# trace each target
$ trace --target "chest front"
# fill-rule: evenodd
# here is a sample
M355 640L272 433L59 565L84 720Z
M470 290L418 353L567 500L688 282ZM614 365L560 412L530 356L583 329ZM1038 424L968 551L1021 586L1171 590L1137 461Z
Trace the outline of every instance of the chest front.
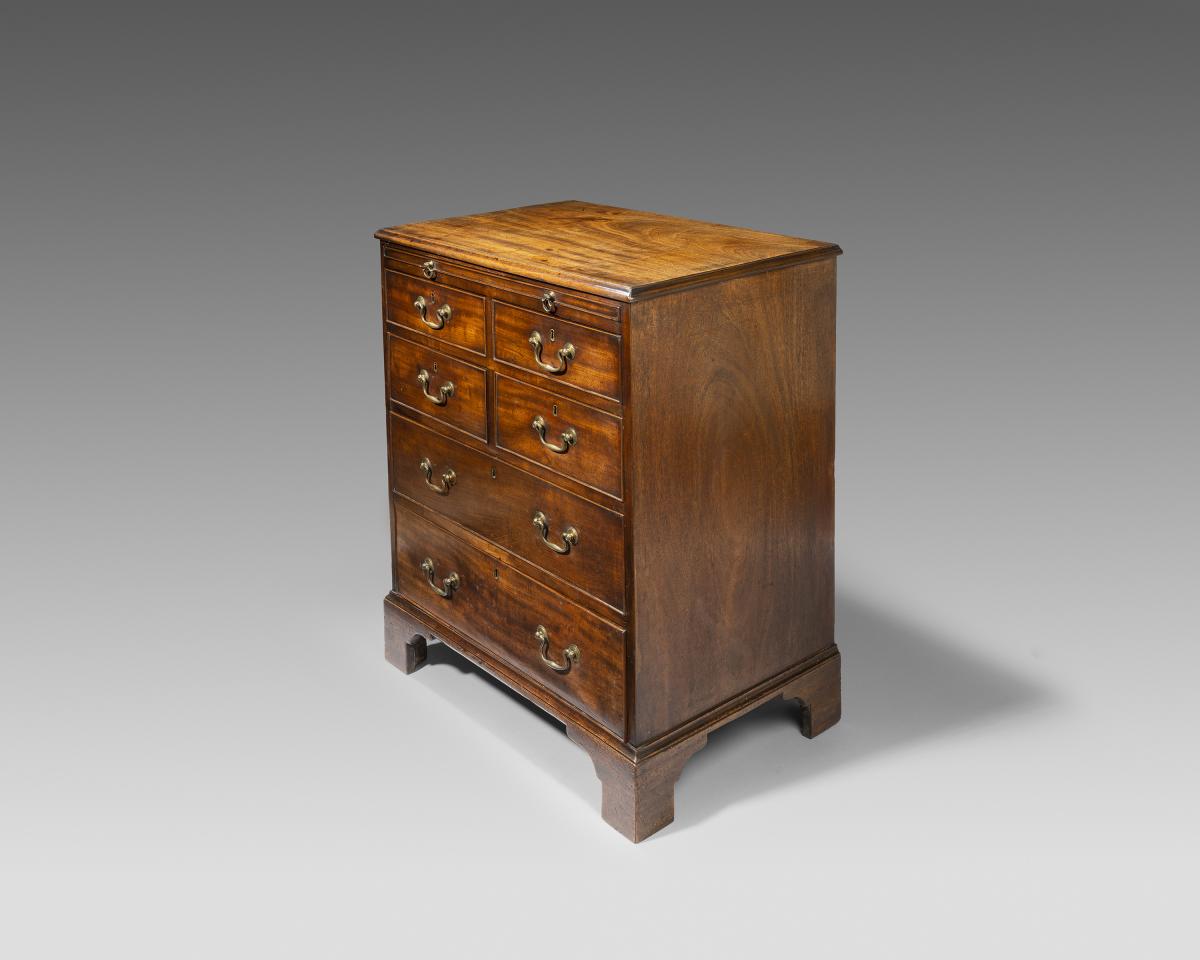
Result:
M574 202L380 230L393 585L385 601L388 659L409 673L423 664L428 640L441 640L565 723L569 736L590 752L603 784L603 817L637 841L671 821L677 773L714 728L781 694L799 701L803 731L811 736L835 722L840 711L839 662L832 626L834 309L836 246Z

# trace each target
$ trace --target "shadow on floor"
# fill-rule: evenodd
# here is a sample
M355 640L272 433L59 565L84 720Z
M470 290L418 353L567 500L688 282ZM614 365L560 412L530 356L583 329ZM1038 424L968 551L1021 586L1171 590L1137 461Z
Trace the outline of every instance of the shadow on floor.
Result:
M520 706L543 722L565 733L564 725L489 673L442 642L435 642L428 645L426 667L452 666L461 673L473 675Z
M977 725L1047 706L1054 699L1050 690L964 649L949 637L940 636L851 595L839 592L836 610L836 636L843 660L843 720L811 742L799 736L799 707L778 698L711 734L707 745L688 762L677 789L677 826L694 824L737 803L880 754L896 751L927 738L955 735Z
M843 718L839 724L811 742L799 735L799 706L776 699L712 733L706 746L685 767L676 792L677 819L669 833L693 825L744 800L756 798L798 782L934 737L952 735L972 727L1046 706L1054 700L1050 690L963 649L952 638L940 636L851 595L839 591L837 602L837 638L843 659ZM435 668L449 666L480 679L544 722L562 731L563 725L446 645L435 642L428 647L428 666ZM599 807L599 782L595 782L594 804Z

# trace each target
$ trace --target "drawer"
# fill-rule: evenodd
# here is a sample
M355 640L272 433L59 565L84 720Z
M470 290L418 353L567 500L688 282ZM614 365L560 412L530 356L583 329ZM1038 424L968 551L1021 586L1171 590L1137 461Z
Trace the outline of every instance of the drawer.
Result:
M624 632L511 568L492 559L405 509L396 509L394 531L397 592L550 691L588 713L619 736L623 735L625 674ZM570 647L577 656L568 657Z
M393 490L449 518L555 576L569 582L617 610L625 610L623 521L621 515L579 498L525 472L393 414L389 418L389 447Z
M498 446L615 497L622 496L621 443L621 420L591 407L497 375L496 425Z
M486 371L462 362L389 333L387 341L389 396L406 407L433 417L474 436L486 441Z
M494 304L495 356L498 360L616 400L620 400L620 338L567 320L523 309L497 300Z
M387 321L480 354L486 351L485 327L486 305L485 298L417 277L410 276L393 270L384 270L384 278Z

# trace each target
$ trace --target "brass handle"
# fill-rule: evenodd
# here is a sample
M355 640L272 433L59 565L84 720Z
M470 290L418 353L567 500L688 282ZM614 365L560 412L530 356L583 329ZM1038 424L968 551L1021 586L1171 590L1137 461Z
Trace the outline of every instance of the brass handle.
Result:
M437 322L429 320L427 312L428 302L424 296L418 296L413 304L417 311L421 322L431 329L436 330L441 330L452 316L452 309L449 304L444 304L435 311Z
M541 304L544 311L549 314L554 314L557 305L555 292L547 290L542 293L541 300Z
M435 261L431 260L422 263L421 267L423 275L428 279L434 279L437 272L437 265Z
M441 485L432 482L433 466L429 458L423 458L420 462L420 468L424 474L426 485L440 495L448 495L456 480L456 475L453 469L448 468L441 474Z
M540 368L552 374L561 374L566 372L570 361L574 359L576 355L575 347L569 341L557 351L558 365L545 363L542 359L543 340L539 332L535 331L530 334L528 341L532 347L535 361Z
M560 673L567 673L573 665L580 661L580 651L577 645L573 644L563 649L563 655L566 662L561 664L551 659L547 655L550 640L549 633L543 625L538 625L535 631L535 636L540 642L540 655L543 662L553 670Z
M441 587L436 583L434 577L435 566L432 558L425 558L420 565L421 569L425 572L429 585L439 596L449 599L460 584L460 579L457 573L453 572L442 580Z
M569 428L560 434L561 446L547 441L545 436L547 427L544 418L538 414L533 420L531 425L533 430L537 433L543 446L556 454L566 454L577 441L577 434L574 428Z
M548 548L561 555L569 554L573 546L577 546L579 541L579 534L577 529L572 526L563 531L560 535L564 545L560 547L548 539L549 523L544 513L538 511L532 516L533 524L540 532L542 541Z
M453 382L448 381L440 387L436 396L428 392L428 387L431 379L428 370L422 369L418 371L417 380L422 385L422 394L436 406L445 406L449 398L454 395L455 389Z

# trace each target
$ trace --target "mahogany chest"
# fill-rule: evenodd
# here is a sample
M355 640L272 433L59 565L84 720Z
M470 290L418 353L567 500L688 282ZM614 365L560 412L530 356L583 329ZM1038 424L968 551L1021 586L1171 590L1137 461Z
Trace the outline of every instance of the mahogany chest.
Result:
M602 785L602 817L631 840L639 841L673 820L675 783L687 758L705 744L708 732L777 696L799 701L801 732L811 738L840 716L840 662L833 631L834 354L837 245L577 201L566 201L380 229L393 586L385 600L386 658L408 674L425 663L427 640L440 639L562 722L569 737L590 754Z

